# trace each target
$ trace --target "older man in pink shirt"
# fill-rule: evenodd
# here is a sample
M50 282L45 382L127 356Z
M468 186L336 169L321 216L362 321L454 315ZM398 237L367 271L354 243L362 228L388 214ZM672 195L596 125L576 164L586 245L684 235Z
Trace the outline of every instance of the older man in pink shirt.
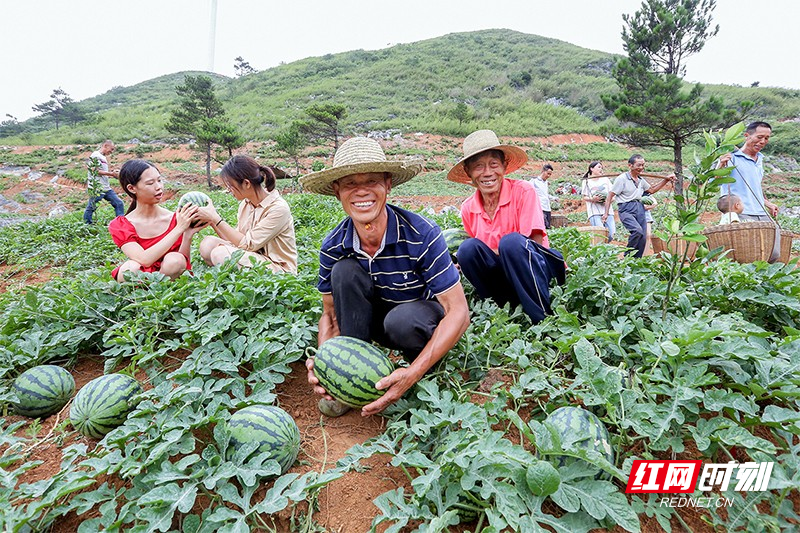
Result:
M542 209L536 191L527 181L505 179L506 175L522 167L528 159L526 153L519 147L501 144L493 131L479 130L469 135L464 142L464 157L448 172L448 179L461 183L468 183L476 187L476 192L462 204L461 215L465 230L472 238L463 242L456 254L462 271L482 298L492 298L499 304L521 305L534 323L541 322L550 311L549 283L554 277L560 285L565 280L565 267L562 254L549 248Z

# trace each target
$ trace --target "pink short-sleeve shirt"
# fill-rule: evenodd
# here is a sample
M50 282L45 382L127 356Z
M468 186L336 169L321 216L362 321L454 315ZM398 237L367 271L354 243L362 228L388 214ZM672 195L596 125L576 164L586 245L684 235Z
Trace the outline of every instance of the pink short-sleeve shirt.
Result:
M501 188L499 204L494 218L490 219L484 209L480 192L476 190L475 194L464 201L461 207L461 215L464 228L470 236L478 238L494 250L498 249L500 239L510 233L517 232L529 238L535 230L543 233L543 245L549 248L549 244L544 223L544 218L536 190L531 184L525 181L504 178Z

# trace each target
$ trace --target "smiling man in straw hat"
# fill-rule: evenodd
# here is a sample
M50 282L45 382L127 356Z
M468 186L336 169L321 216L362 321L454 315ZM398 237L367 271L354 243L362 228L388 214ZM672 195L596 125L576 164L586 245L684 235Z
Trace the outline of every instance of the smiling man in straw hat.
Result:
M457 256L461 270L482 298L492 298L501 306L509 302L512 306L521 305L534 324L541 322L550 311L549 283L554 277L561 285L565 280L565 266L562 254L549 248L542 209L536 191L528 181L508 179L505 175L520 169L528 161L525 151L515 146L501 144L492 130L479 130L467 136L463 144L464 155L448 173L448 180L474 185L477 192L462 203L461 214L464 228L472 238L465 240L458 249Z
M381 398L362 408L362 416L378 413L397 400L454 346L469 325L469 313L459 275L452 262L439 227L425 218L387 203L387 196L392 187L412 179L423 169L421 160L388 161L379 143L370 138L356 137L345 142L335 153L333 167L300 178L301 185L310 192L336 196L348 216L322 242L318 288L323 298L323 311L319 323L318 341L320 345L331 337L344 335L378 343L401 351L410 363L408 367L399 368L376 384L376 388L387 391ZM346 412L346 407L329 397L313 373L313 358L308 358L308 381L322 398L319 409L328 416L337 416Z

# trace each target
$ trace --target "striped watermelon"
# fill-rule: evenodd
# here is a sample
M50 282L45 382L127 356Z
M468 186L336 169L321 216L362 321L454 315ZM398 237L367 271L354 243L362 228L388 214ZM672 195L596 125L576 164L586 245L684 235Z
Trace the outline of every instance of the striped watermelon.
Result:
M179 209L185 205L190 203L201 208L207 206L210 202L209 196L202 192L198 191L192 191L187 193L186 193L179 199L177 207ZM193 228L203 223L199 221L195 221L189 225Z
M16 412L22 416L35 417L48 416L57 412L63 408L69 400L75 390L75 381L69 372L61 367L53 365L39 365L24 372L16 378L13 384L14 391L18 399L14 406Z
M609 462L614 463L614 453L610 443L609 433L603 423L592 413L580 407L565 406L557 409L548 416L545 421L554 427L560 436L563 445L567 440L572 441L575 448L592 449L604 455ZM561 456L558 460L559 466L563 466L577 460L566 456Z
M253 405L240 410L233 415L228 422L233 450L237 449L244 444L253 442L261 444L257 451L262 453L266 452L281 465L281 475L294 464L300 449L300 434L298 426L290 415L284 410L274 406L262 405Z
M594 192L594 196L597 196L599 200L599 203L604 204L607 198L607 193L604 188Z
M210 201L209 196L202 192L198 191L192 191L184 194L179 200L177 206L178 209L189 203L199 207L203 207L208 205Z
M641 199L641 203L644 205L653 205L655 204L655 200L652 196L648 195L643 195Z
M108 374L94 379L81 388L77 394L70 409L70 420L73 426L82 434L88 437L99 439L110 431L123 423L129 413L135 406L134 397L141 393L142 389L138 381L128 375L120 374Z
M394 366L390 359L381 350L369 343L355 338L344 336L336 336L324 342L317 352L314 363L314 373L321 385L332 397L349 406L358 408L368 404L381 397L385 391L376 389L375 384L394 370Z
M458 228L450 228L442 231L445 242L450 253L454 260L455 260L457 252L459 247L465 240L470 238L469 234L465 230Z

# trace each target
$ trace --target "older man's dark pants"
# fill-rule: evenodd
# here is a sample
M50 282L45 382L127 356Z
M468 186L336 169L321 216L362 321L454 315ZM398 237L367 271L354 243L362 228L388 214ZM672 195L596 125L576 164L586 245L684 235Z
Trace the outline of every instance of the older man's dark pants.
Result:
M340 334L361 339L368 342L373 340L384 346L401 351L406 359L413 360L422 351L445 314L442 305L432 300L395 304L383 301L378 297L376 288L368 272L364 270L356 259L342 259L333 266L331 274L332 293L335 311Z
M551 314L550 304L549 283L555 277L558 283L564 283L565 269L562 255L558 252L544 247L518 233L511 233L501 238L498 247L499 255L495 253L483 242L476 238L468 239L462 243L457 252L458 261L462 272L475 288L480 298L491 298L500 306L509 303L513 306L521 304L525 312L532 320L534 324L541 322L547 314Z
M629 237L627 245L629 249L624 253L631 254L638 258L643 256L646 245L647 224L645 216L645 210L643 204L639 201L631 201L618 204L618 211L619 217L624 226L629 232Z

